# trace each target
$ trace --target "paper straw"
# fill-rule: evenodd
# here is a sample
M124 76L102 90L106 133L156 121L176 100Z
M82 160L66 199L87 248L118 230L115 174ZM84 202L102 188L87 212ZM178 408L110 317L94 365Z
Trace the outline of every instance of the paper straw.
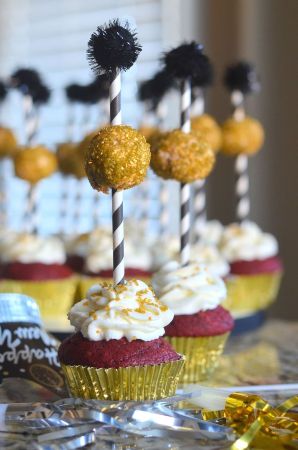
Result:
M33 144L36 137L39 123L38 116L34 107L31 95L25 94L23 97L23 103L25 126L25 135L26 145L30 146ZM25 225L27 228L28 232L37 233L37 226L38 222L37 215L38 212L37 207L37 184L31 184L28 190L27 195L27 209L25 210L24 219Z
M180 186L180 253L181 263L183 266L189 264L190 252L190 188L189 184L181 183ZM191 84L189 79L181 81L181 130L186 133L190 132L191 125L190 120L191 96Z
M193 185L193 215L194 225L195 243L200 237L200 232L203 226L206 221L206 179L202 180L196 180ZM200 115L204 114L205 106L205 102L203 92L203 90L199 88L196 88L196 97L193 103L192 107L192 111L194 115Z
M239 154L235 159L234 167L235 173L235 183L236 205L236 217L237 221L241 222L245 220L248 216L250 212L249 186L248 163L248 157L244 154ZM233 116L236 121L242 121L245 117L245 113L243 105L244 95L239 91L233 91L231 95L231 102L233 106Z
M118 190L112 189L112 218L113 240L113 280L115 285L123 284L124 282L125 271L124 258L124 234L123 211L123 192ZM121 78L120 71L116 70L111 76L110 93L110 121L111 125L120 125L122 121L121 118Z

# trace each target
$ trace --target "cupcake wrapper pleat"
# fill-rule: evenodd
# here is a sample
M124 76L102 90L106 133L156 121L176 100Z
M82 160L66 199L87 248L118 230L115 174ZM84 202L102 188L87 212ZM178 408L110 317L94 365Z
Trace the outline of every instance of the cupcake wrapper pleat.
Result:
M203 381L209 378L218 364L219 358L223 351L227 339L230 333L225 333L217 336L199 337L171 337L165 336L164 338L170 343L177 353L183 354L186 359L181 378L182 383L194 383Z
M77 277L70 277L66 279L39 281L31 281L5 280L0 280L0 292L21 293L32 297L37 303L40 309L40 312L43 320L65 317L69 311L74 301L75 294L77 287Z
M248 315L260 310L268 308L276 299L280 287L282 276L282 272L277 273L250 275L233 275L226 279L227 293L227 299L223 302L222 306L229 310L235 318Z
M87 399L110 400L118 400L122 401L127 400L141 401L146 400L154 400L169 397L175 394L184 363L184 359L182 356L179 361L174 361L157 365L150 365L120 368L97 369L92 367L76 366L61 364L69 389L71 396Z

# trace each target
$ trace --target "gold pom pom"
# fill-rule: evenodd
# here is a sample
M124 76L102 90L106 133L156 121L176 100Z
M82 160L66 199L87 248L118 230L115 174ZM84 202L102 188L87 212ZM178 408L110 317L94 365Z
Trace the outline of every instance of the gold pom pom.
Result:
M56 171L57 167L57 162L56 155L44 147L42 146L36 146L34 147L25 147L21 149L17 153L14 158L14 167L16 176L33 184L37 183L40 180L49 176Z
M203 179L207 177L212 169L215 161L214 153L206 142L199 139L191 133L185 133L180 130L175 130L165 134L156 147L152 152L151 159L151 166L156 174L165 179L174 179L183 183L190 183L198 179Z
M0 158L11 157L13 157L17 151L17 141L15 136L12 131L8 128L2 127L0 127Z
M111 188L122 190L130 188L139 184L144 180L150 161L150 146L139 132L128 126L120 125L116 125L101 129L91 142L85 158L85 168L89 181L93 188L99 191L106 192Z
M263 144L264 140L264 131L260 122L250 117L246 117L241 121L237 121L233 118L228 119L222 126L222 152L227 155L232 156L236 156L239 154L244 154L251 155L259 151Z
M221 128L217 123L214 118L209 115L205 114L198 116L191 118L191 129L193 134L198 135L198 137L204 139L210 146L213 151L216 152L220 149L222 140L221 132Z

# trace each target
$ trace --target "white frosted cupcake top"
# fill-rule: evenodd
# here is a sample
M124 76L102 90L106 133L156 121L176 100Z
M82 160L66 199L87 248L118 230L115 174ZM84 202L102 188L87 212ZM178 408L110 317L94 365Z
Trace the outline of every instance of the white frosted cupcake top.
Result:
M245 221L240 224L234 223L226 227L223 233L220 245L220 249L225 258L230 262L242 260L248 261L258 259L265 259L274 256L278 254L278 244L276 238L272 235L268 233L264 233L254 222L249 221Z
M68 315L71 324L86 338L93 341L127 338L128 341L139 339L146 341L150 341L158 338L164 334L164 327L172 321L174 315L166 306L161 304L152 291L145 283L139 280L131 280L120 286L94 285L88 292L86 298L73 306Z
M212 221L207 221L202 223L199 229L197 230L199 235L200 241L205 243L208 244L217 246L219 243L221 239L224 229L224 227L219 221L215 220L210 220Z
M65 245L66 253L69 255L75 255L80 256L84 258L86 255L88 250L89 240L89 233L84 233L82 234L69 236L65 238L64 243L65 241Z
M230 268L229 264L223 255L219 251L215 245L207 244L203 242L199 242L191 247L190 256L191 261L199 263L205 265L209 272L213 275L223 278L227 276L230 272Z
M25 234L17 234L2 250L2 260L5 262L37 263L52 264L64 264L66 259L63 243L58 237L44 237L36 235L23 233Z
M162 267L168 262L176 258L179 251L180 242L177 236L167 236L156 239L151 245L152 265L152 271L158 270Z
M112 269L112 261L113 255L112 234L111 230L107 231L103 234L102 230L96 232L96 229L90 236L88 249L85 263L85 267L88 272L97 273L102 270ZM132 241L130 238L125 241L125 261L126 267L142 269L143 270L149 270L151 265L151 256L148 248L145 246Z
M210 273L205 266L197 263L192 263L182 268L175 260L167 264L158 272L154 276L152 282L154 289L161 302L169 307L173 311L175 315L188 315L211 309L215 309L226 297L226 288L222 279Z

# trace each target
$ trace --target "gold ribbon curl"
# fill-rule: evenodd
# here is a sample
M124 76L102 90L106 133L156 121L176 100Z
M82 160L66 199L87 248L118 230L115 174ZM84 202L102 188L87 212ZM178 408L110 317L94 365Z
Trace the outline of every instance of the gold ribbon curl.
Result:
M213 420L225 418L227 425L231 427L239 437L231 446L229 450L245 450L251 448L262 450L268 449L275 450L291 450L298 449L298 413L290 411L298 405L298 395L292 397L287 400L275 408L259 396L242 393L232 393L226 400L225 409L220 411L213 411L203 410L202 413L204 420Z

